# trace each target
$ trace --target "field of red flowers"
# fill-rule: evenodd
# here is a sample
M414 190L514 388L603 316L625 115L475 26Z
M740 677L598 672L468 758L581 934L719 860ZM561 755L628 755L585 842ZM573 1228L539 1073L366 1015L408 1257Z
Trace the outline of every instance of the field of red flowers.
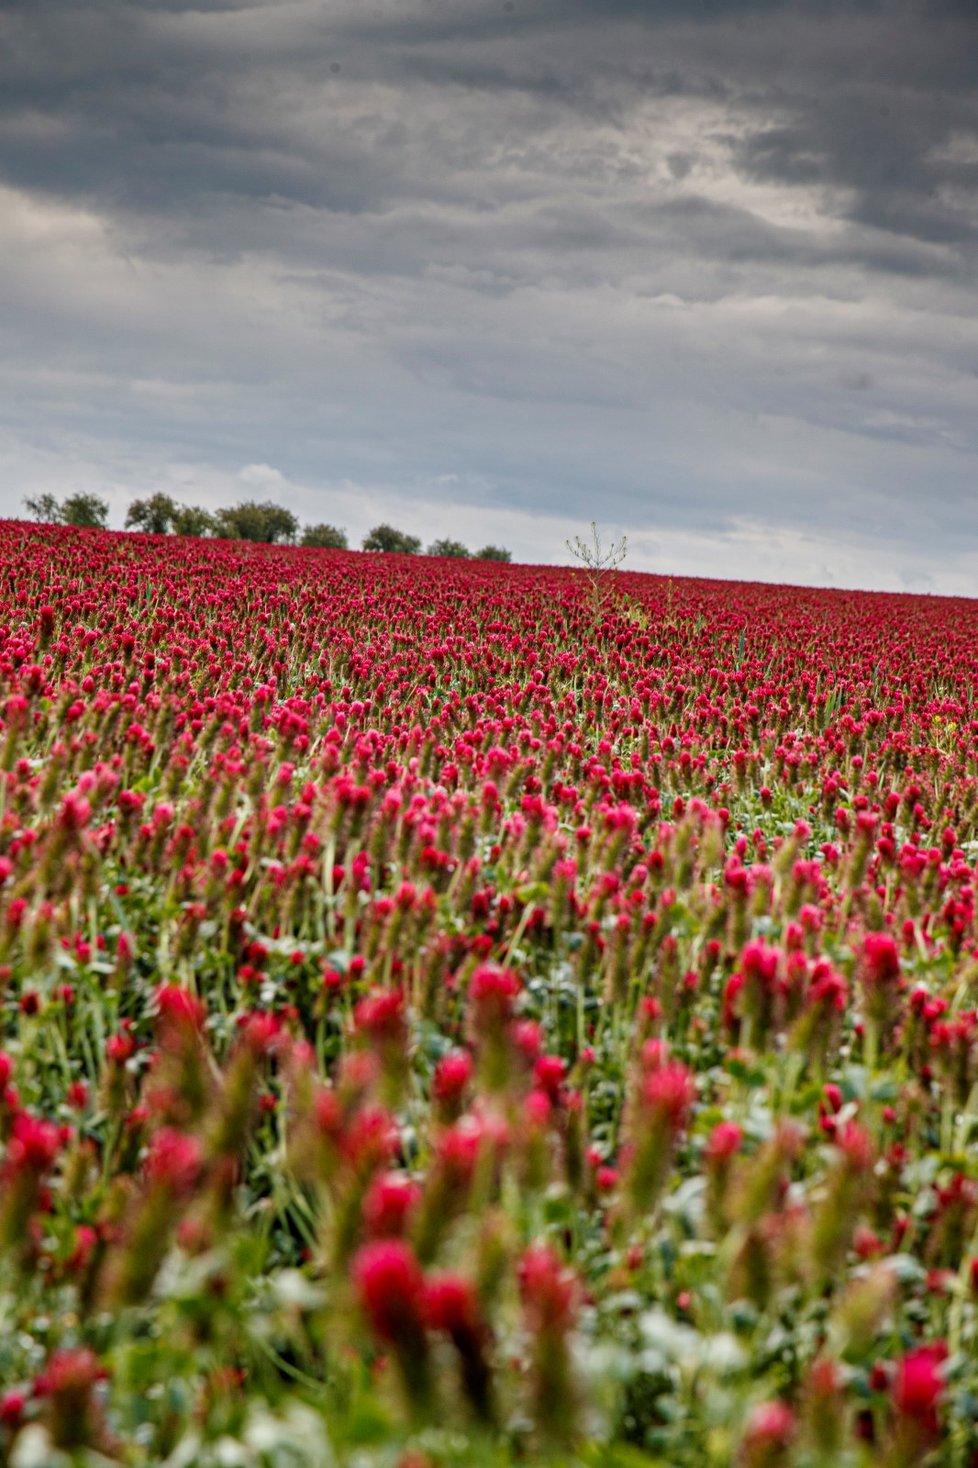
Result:
M30 1465L390 1465L766 1465L972 1464L978 1431L978 603L619 575L596 586L572 571L3 525L0 537L0 1462Z

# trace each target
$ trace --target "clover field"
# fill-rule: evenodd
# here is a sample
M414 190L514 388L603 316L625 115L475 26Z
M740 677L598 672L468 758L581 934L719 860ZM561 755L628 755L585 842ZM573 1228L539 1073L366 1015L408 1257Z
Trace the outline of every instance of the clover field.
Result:
M841 1468L978 1461L978 602L573 572L568 570L42 528L0 523L0 1461L18 1468L113 1465L396 1468L530 1463Z

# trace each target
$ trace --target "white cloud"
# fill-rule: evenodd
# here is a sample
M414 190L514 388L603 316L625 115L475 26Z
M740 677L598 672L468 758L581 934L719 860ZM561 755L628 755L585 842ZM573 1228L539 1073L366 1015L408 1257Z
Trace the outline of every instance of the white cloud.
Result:
M891 19L802 3L766 13L763 27L661 6L570 6L523 0L511 18L457 1L322 5L306 0L207 8L163 4L126 10L113 29L94 0L51 1L5 22L17 68L0 58L0 396L6 428L0 510L41 487L102 487L120 521L127 499L155 487L192 491L205 504L272 496L313 520L345 517L356 537L378 518L473 540L501 539L530 559L602 510L662 569L724 568L803 580L966 579L977 440L974 409L978 348L973 150L978 124L954 25L930 27L909 2Z

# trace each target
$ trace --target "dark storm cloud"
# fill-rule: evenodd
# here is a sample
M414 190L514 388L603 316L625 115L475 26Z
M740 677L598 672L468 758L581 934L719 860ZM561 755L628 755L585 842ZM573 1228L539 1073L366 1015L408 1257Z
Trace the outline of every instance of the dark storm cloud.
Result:
M0 386L7 407L3 478L60 483L74 464L104 465L114 504L149 484L195 473L207 494L264 482L313 518L330 517L330 504L396 507L456 523L510 524L522 555L558 555L562 529L600 513L649 536L644 557L715 568L725 538L749 567L778 571L768 554L794 557L784 574L823 578L823 549L845 537L864 553L867 577L898 583L978 548L968 509L977 453L978 19L966 4L792 0L669 0L254 0L250 3L9 0L0 7L0 298L6 346Z

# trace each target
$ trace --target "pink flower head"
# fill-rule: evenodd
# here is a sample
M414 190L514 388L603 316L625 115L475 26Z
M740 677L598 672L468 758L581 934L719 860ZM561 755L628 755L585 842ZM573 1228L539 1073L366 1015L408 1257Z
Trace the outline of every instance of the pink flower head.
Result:
M6 1154L5 1175L26 1174L41 1176L51 1167L59 1151L61 1136L58 1127L52 1123L21 1112L15 1118Z
M78 1347L55 1351L34 1383L35 1396L75 1396L87 1393L96 1382L106 1379L107 1372L91 1349Z
M264 1011L254 1010L243 1016L240 1022L238 1034L239 1044L257 1057L269 1055L283 1043L284 1035L281 1016Z
M896 942L889 933L871 933L866 935L863 942L860 965L860 975L864 984L869 987L888 988L898 982L900 975L899 951Z
M58 818L58 824L65 831L69 833L77 833L84 829L88 824L91 818L91 806L89 801L82 796L75 794L68 794L63 799Z
M762 991L770 991L775 984L781 953L776 947L770 947L760 940L752 940L743 947L739 960L739 968L746 981L752 981L758 984Z
M178 984L166 984L160 986L155 993L161 1029L174 1033L191 1033L201 1030L206 1014L205 1006L187 990Z
M898 1364L892 1388L892 1402L898 1416L916 1425L927 1439L935 1439L939 1433L938 1407L946 1388L941 1367L947 1356L947 1347L943 1340L935 1343L915 1348L902 1357Z
M444 1103L456 1101L462 1096L471 1079L473 1072L473 1062L468 1052L459 1050L451 1053L440 1060L435 1069L432 1084L432 1094L435 1100Z
M808 1003L841 1013L845 1007L848 991L848 987L845 977L837 971L825 960L819 960L813 968L807 996Z
M396 1173L383 1173L374 1178L369 1187L363 1203L364 1221L368 1232L372 1238L398 1237L404 1234L411 1212L415 1209L421 1194L420 1186L405 1175Z
M740 1149L743 1141L743 1131L737 1123L730 1121L722 1121L714 1127L707 1142L706 1155L707 1161L714 1166L727 1164Z
M543 1032L539 1023L532 1020L525 1019L516 1022L512 1028L512 1037L517 1049L527 1062L534 1064L541 1053L543 1044Z
M537 1059L534 1069L534 1079L537 1086L554 1105L559 1102L561 1090L566 1074L566 1063L561 1057L553 1055L542 1055Z
M466 1115L449 1128L445 1129L437 1139L435 1153L440 1168L445 1177L456 1186L467 1186L471 1180L481 1152L484 1147L501 1147L505 1141L505 1123Z
M11 1390L0 1397L0 1427L13 1431L20 1426L28 1401L27 1395L23 1391Z
M122 1031L109 1037L106 1043L106 1055L108 1060L117 1065L123 1065L134 1055L137 1043L127 1028Z
M776 1400L763 1403L754 1408L748 1420L742 1443L742 1461L752 1468L762 1468L782 1462L790 1446L795 1430L795 1416L790 1406L782 1401Z
M425 1290L425 1308L427 1321L432 1329L443 1331L457 1342L475 1337L479 1333L481 1325L478 1299L471 1283L458 1274L446 1272L428 1279Z
M408 1344L422 1334L425 1309L425 1283L422 1270L411 1247L401 1239L384 1239L369 1243L360 1249L353 1260L352 1271L359 1302L373 1329L380 1339L391 1344Z
M87 1266L93 1254L98 1241L98 1235L96 1230L92 1225L80 1224L75 1227L74 1238L74 1248L69 1259L69 1269L73 1272L84 1270Z
M495 1028L506 1024L512 1016L514 1002L520 991L520 982L514 971L488 964L477 968L472 975L469 988L469 997L475 1012L474 1018L477 1028L489 1026Z
M565 1332L573 1324L576 1302L576 1283L551 1247L543 1243L528 1247L519 1265L519 1282L520 1292L530 1329L536 1332Z
M192 1191L199 1175L202 1163L202 1149L200 1141L195 1137L170 1128L162 1128L152 1138L145 1164L145 1170L148 1180L163 1187L174 1195L184 1196Z
M360 1000L354 1009L354 1024L357 1031L376 1041L397 1040L404 1034L404 996L401 990L377 990Z
M847 1165L854 1173L866 1174L873 1168L875 1154L872 1140L865 1128L853 1120L849 1120L843 1127L837 1130L834 1141L841 1151Z
M417 888L411 881L403 881L395 893L394 900L396 908L402 911L409 911L416 905L418 898Z
M696 1087L693 1075L686 1066L678 1062L670 1062L646 1077L643 1088L643 1100L646 1107L665 1122L670 1132L677 1133L686 1126L696 1094Z
M371 1104L360 1107L348 1122L343 1134L341 1145L344 1158L362 1177L390 1164L396 1154L398 1146L398 1132L396 1123L391 1113L381 1106Z

